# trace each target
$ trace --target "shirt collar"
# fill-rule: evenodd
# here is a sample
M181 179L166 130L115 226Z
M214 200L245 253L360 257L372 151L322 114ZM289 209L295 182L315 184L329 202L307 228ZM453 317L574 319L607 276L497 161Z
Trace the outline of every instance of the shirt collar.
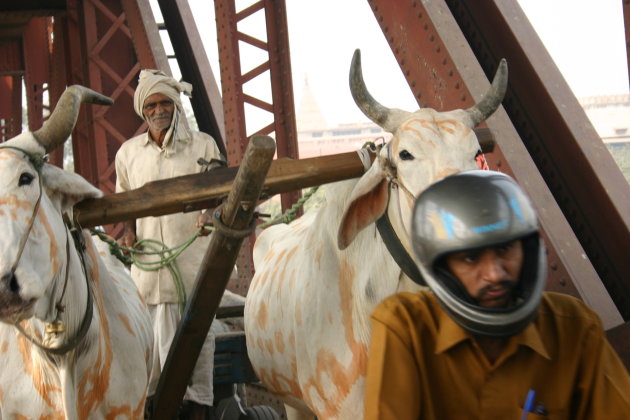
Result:
M445 352L461 342L472 338L471 334L470 334L461 327L442 309L439 312L439 323L437 336L435 353L438 354Z
M524 331L520 333L513 337L516 345L520 345L525 346L530 348L541 356L549 360L552 360L544 344L538 328L536 323L532 322L526 327Z
M461 342L472 339L473 335L466 331L460 326L442 309L439 314L439 324L436 342L435 354L439 354L447 351ZM551 358L543 342L538 328L535 322L532 322L520 333L512 337L506 349L508 351L522 345L530 348L541 356L550 360Z

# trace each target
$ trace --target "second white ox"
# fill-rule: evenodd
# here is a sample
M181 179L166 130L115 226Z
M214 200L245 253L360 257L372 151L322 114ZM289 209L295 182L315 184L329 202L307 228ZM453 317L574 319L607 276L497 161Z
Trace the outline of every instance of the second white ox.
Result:
M491 89L479 103L468 109L443 112L427 109L410 112L386 108L372 98L363 82L358 49L353 58L350 73L351 90L356 103L368 117L394 135L365 174L359 179L328 185L324 204L316 211L309 212L290 225L278 225L267 229L258 237L254 251L255 274L246 298L245 321L248 353L255 371L264 385L288 404L300 410L311 410L319 420L363 418L364 379L370 330L369 314L382 299L402 289L403 273L389 252L374 223L386 213L398 238L409 253L407 232L415 197L430 183L455 172L476 168L476 156L480 147L472 129L492 114L502 101L507 86L507 64L502 61L493 80Z
M78 231L73 235L62 219L62 214L70 210L76 202L89 197L100 197L102 193L79 176L43 162L43 155L64 142L72 130L82 101L106 104L112 101L84 87L72 86L65 91L48 121L36 133L27 132L0 145L0 286L0 419L143 419L153 336L148 312L134 284L122 265L107 253L102 255L87 232Z

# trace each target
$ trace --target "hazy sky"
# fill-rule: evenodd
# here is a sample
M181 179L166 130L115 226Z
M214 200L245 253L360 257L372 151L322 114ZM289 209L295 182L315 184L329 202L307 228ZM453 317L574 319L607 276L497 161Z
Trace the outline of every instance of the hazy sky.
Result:
M306 77L329 125L367 120L357 108L350 95L347 78L350 60L355 48L361 48L365 81L373 96L386 106L414 110L417 106L377 22L366 0L286 0L288 16L295 103L298 108ZM628 81L622 6L622 0L519 0L520 4L570 86L578 97L628 92ZM216 77L219 78L213 1L208 0L189 0ZM263 15L259 12L242 22L240 30L264 39ZM264 58L261 51L253 47L241 48L245 71L258 65ZM271 97L263 80L245 85L245 91L265 99ZM254 0L236 1L238 11L247 6ZM248 119L259 120L259 115L247 108Z

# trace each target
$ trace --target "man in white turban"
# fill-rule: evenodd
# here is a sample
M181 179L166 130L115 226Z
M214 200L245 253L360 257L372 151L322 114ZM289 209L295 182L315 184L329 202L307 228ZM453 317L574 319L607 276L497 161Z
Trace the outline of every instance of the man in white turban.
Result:
M213 138L205 133L189 130L183 122L185 117L180 98L181 92L190 95L191 85L174 79L157 70L142 70L134 97L134 108L137 114L148 123L148 131L124 142L116 154L117 193L141 187L148 182L195 173L203 172L208 167L197 163L201 157L205 163L222 157ZM209 242L209 236L201 236L177 258L174 269L163 268L157 271L145 271L134 264L131 268L131 274L152 315L155 342L153 354L153 367L147 396L154 395L172 341L181 318L181 312L187 296L192 290L197 273ZM124 233L119 241L123 246L130 247L138 241L149 239L161 242L168 248L181 244L192 236L206 222L204 213L198 211L155 217L148 217L125 223ZM208 418L213 402L213 380L214 334L211 330L204 344L184 398L190 419ZM159 260L158 256L138 255L138 259L145 263Z

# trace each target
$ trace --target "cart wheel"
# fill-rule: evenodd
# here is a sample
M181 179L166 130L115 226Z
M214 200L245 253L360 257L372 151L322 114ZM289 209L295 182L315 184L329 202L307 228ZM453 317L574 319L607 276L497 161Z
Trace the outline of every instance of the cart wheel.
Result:
M280 417L274 409L268 406L259 405L245 408L245 415L241 415L240 420L280 420Z
M237 402L234 397L224 398L225 399L220 400L215 410L215 415L217 420L239 420L242 415Z

